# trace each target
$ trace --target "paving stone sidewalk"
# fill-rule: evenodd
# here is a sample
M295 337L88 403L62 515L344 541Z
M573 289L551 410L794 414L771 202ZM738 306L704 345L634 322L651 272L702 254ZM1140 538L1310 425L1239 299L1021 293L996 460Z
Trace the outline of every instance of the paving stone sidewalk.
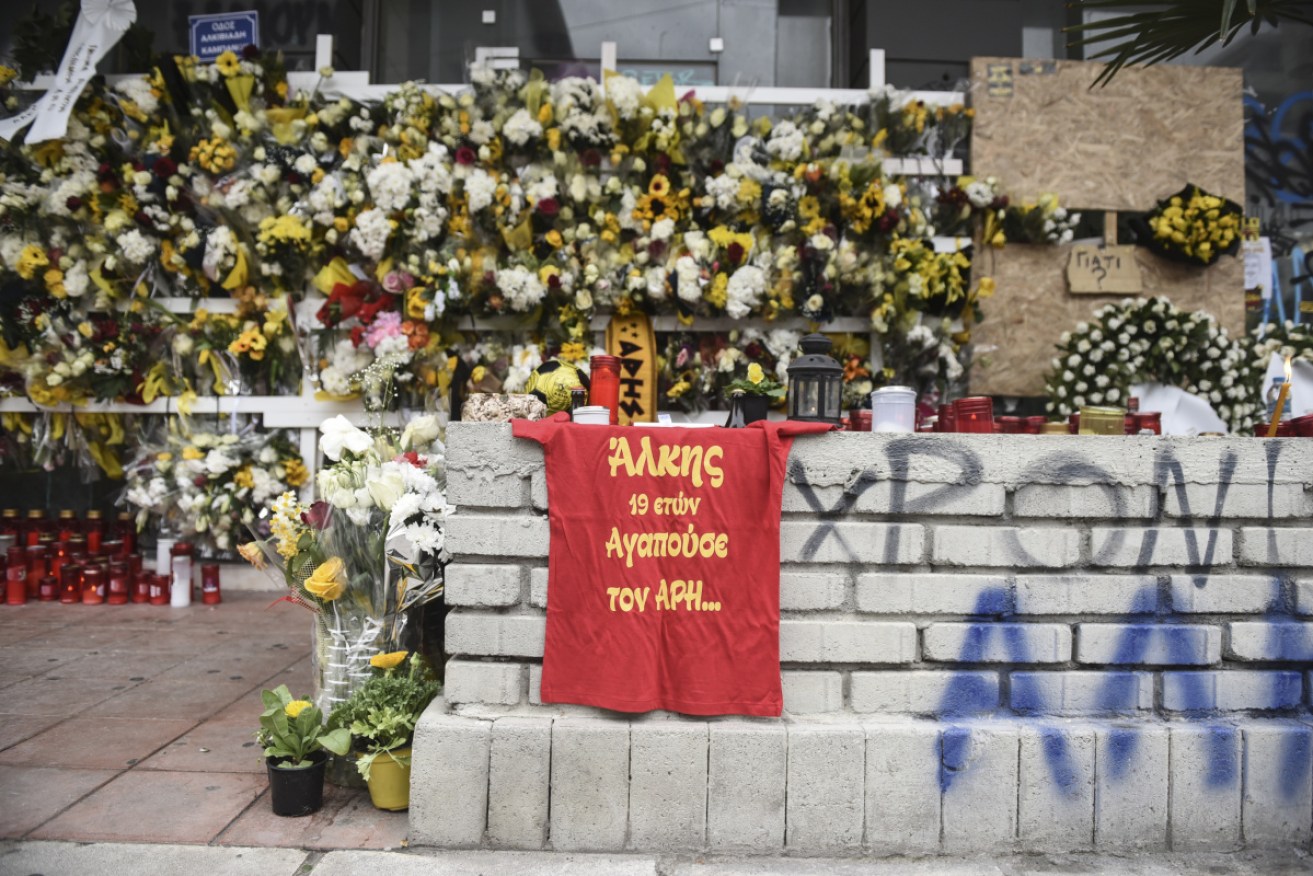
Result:
M407 815L374 810L365 791L326 786L325 808L308 818L280 818L271 814L263 759L254 741L263 689L285 682L297 695L310 692L311 614L303 607L275 602L277 592L236 592L215 607L93 606L30 602L22 606L0 606L0 839L206 844L315 850L400 848L407 832Z

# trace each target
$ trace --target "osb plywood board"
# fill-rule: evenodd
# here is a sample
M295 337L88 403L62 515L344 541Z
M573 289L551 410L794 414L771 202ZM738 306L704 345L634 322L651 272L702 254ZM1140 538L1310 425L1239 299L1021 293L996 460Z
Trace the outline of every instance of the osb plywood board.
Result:
M988 250L975 259L975 270L995 278L998 292L982 306L986 318L973 329L974 363L969 384L973 393L1004 396L1043 396L1045 378L1059 337L1106 303L1120 301L1125 295L1072 295L1067 291L1066 268L1072 246L1040 246L1008 244L1003 250ZM1163 295L1183 310L1208 310L1235 336L1244 332L1243 260L1225 255L1209 268L1190 266L1162 259L1141 247L1134 248L1143 281L1144 297Z
M971 170L975 176L996 176L1014 201L1033 201L1046 192L1057 194L1062 205L1081 210L1147 210L1188 183L1244 204L1243 80L1240 69L1166 65L1121 69L1107 86L1089 88L1105 65L1080 61L1042 61L984 57L972 59L971 105L976 110L971 140Z

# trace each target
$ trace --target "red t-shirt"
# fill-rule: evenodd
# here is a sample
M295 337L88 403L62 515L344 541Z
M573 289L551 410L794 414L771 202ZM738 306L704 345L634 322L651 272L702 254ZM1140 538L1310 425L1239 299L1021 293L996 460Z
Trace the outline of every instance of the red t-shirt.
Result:
M779 664L779 529L781 496L787 458L794 435L829 431L829 424L760 421L744 429L611 427L575 424L560 413L547 421L513 421L513 435L540 442L545 452L550 524L549 593L541 695L544 702L576 703L629 712L662 709L698 715L735 714L778 717L782 704Z

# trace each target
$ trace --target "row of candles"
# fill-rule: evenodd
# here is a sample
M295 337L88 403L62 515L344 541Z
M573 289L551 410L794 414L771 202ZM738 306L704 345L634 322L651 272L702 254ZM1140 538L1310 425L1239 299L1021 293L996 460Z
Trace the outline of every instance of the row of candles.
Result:
M140 603L181 606L190 605L193 586L193 550L190 544L181 541L168 547L163 560L157 559L155 573L144 569L141 554L127 551L121 540L106 540L96 551L71 549L70 542L58 541L51 544L20 545L12 543L13 536L4 534L0 562L3 585L3 605L24 605L29 600L91 605ZM208 606L221 603L219 567L215 562L200 565L201 601Z

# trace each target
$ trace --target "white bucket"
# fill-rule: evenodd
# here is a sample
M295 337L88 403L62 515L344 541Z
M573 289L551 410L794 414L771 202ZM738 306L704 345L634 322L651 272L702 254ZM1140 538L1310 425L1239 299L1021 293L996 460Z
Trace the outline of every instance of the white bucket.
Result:
M573 414L573 422L577 423L595 425L610 425L610 411L606 406L584 406L575 410Z

